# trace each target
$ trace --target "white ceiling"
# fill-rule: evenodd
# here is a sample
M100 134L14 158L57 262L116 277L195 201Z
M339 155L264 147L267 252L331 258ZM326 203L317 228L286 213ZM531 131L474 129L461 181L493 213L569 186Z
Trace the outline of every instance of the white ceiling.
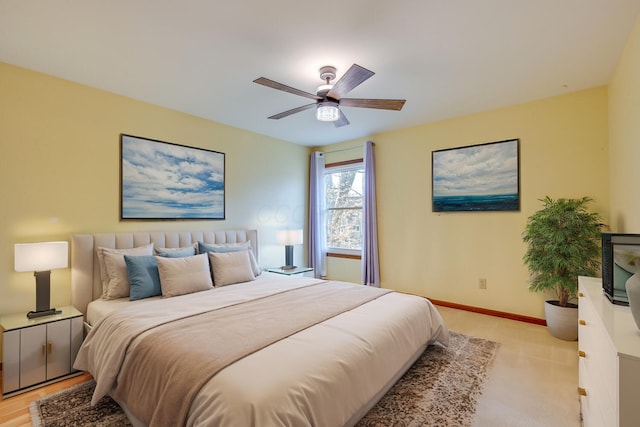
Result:
M319 2L300 0L241 1L204 0L0 0L0 61L41 72L258 133L304 145L321 145L369 136L373 134L608 84L640 9L640 0L327 0ZM377 73L347 96L358 98L398 98L407 100L402 112L342 107L352 125L340 128L316 121L313 109L278 120L267 120L268 116L312 102L308 99L251 83L255 78L263 76L311 93L320 83L318 69L326 64L337 67L338 79L353 62Z

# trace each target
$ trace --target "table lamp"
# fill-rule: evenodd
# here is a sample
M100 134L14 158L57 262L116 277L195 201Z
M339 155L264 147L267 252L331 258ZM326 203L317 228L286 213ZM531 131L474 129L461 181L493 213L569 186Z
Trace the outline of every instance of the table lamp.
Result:
M299 245L303 243L303 230L281 230L277 231L276 238L277 243L285 246L285 265L281 267L284 270L291 270L296 268L293 261L293 245Z
M55 309L50 307L50 274L52 269L64 268L68 267L68 241L60 241L58 242L50 242L19 244L15 244L15 259L14 268L16 272L20 272L33 271L36 279L36 310L27 312L28 319L55 314L60 312Z

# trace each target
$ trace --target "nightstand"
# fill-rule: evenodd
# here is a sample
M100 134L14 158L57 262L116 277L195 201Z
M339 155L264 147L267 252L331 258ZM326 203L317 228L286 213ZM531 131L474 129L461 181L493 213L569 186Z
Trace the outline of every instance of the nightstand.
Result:
M314 269L309 267L297 267L293 269L271 268L267 268L268 272L280 274L289 276L298 275L309 277L314 277Z
M72 306L58 308L61 313L32 319L27 318L26 312L0 316L0 326L3 330L3 369L2 389L3 398L82 373L74 370L72 366L83 340L83 314Z

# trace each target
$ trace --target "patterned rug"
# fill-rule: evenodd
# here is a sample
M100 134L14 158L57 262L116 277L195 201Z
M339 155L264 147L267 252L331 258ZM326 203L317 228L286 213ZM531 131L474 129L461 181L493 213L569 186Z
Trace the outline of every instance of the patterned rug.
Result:
M498 348L498 343L457 333L451 332L450 347L430 346L399 381L356 426L361 427L386 427L390 426L405 427L430 426L471 426L478 398L481 394L483 385ZM95 383L89 381L31 403L30 409L33 427L89 426L108 427L130 426L128 420L118 405L110 397L105 397L94 407L89 406Z
M414 427L431 426L464 427L472 425L478 399L492 363L497 352L499 344L494 342L458 333L451 332L450 347L430 346L406 373L357 425L357 427Z

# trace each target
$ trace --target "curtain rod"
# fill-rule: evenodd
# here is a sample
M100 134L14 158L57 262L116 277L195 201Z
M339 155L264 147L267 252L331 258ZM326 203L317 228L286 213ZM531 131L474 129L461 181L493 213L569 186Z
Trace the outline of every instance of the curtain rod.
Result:
M363 148L362 144L361 146L357 146L341 149L334 150L328 151L321 151L321 153L326 154L335 153L339 152L352 150L357 149L361 149Z

